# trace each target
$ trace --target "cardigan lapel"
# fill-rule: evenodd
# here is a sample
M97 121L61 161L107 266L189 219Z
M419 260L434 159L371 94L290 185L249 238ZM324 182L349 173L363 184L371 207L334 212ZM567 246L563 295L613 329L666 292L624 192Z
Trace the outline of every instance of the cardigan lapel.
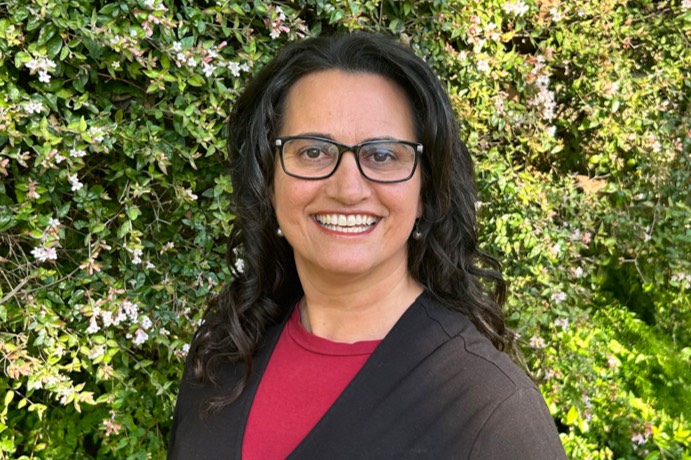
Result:
M373 436L372 425L367 426L367 422L375 420L377 411L395 391L401 381L414 372L416 367L448 338L447 332L440 334L444 326L437 319L430 316L428 295L423 294L412 304L374 352L359 372L318 423L288 458L294 459L327 458L347 458L355 452L364 448L364 443ZM436 308L434 313L445 314Z
M186 459L227 459L242 460L242 443L247 420L259 383L282 330L284 322L267 328L264 341L253 358L253 372L246 387L238 399L217 414L205 419L199 415L199 403L209 398L223 396L242 378L245 366L240 363L234 363L222 367L219 373L222 386L218 387L210 384L200 385L188 376L183 378L183 384L187 386L186 391L182 391L178 401L179 423L176 429L178 439L173 448L168 454L168 460Z

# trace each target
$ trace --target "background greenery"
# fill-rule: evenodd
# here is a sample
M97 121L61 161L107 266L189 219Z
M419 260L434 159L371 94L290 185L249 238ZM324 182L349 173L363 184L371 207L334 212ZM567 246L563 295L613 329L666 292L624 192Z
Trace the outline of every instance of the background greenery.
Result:
M691 199L691 0L502 0L452 1L297 0L292 2L172 1L6 0L0 6L0 458L164 458L173 405L187 347L207 299L229 275L223 263L230 185L224 170L224 123L229 107L249 77L288 42L321 33L359 29L389 31L414 48L446 81L469 145L478 159L484 248L502 258L513 290L507 313L523 339L530 366L537 371L570 459L691 459Z

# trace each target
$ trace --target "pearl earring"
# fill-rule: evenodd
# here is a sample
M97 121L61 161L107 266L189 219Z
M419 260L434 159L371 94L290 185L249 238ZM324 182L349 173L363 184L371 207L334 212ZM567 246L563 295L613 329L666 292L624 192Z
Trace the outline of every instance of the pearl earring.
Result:
M283 236L284 238L284 234L281 228L279 226L276 232L277 236L282 238Z
M416 221L412 235L413 240L419 241L422 237L422 232L419 230L418 225L418 221Z

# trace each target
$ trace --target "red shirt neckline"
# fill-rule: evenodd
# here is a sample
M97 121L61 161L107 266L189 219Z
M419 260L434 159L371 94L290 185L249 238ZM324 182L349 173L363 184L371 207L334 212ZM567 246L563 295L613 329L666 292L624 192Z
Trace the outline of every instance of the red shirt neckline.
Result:
M383 340L368 340L351 343L337 342L321 337L315 335L306 330L301 321L299 309L296 305L286 326L286 330L294 342L301 347L309 352L333 356L347 356L370 355Z

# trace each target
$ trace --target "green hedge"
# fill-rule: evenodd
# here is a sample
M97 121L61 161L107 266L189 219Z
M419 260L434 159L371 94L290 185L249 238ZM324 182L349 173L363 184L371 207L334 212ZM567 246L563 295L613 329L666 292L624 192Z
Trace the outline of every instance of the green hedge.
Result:
M0 5L0 458L164 458L173 405L186 351L207 299L229 275L224 266L224 237L229 231L228 192L233 189L225 171L224 124L230 106L249 77L288 42L327 32L361 29L388 31L408 43L433 66L447 84L467 140L478 161L484 247L502 258L513 290L507 314L522 336L530 366L536 371L570 459L691 459L691 198L691 1L510 0L444 1L297 0L292 2L172 1L7 0Z

